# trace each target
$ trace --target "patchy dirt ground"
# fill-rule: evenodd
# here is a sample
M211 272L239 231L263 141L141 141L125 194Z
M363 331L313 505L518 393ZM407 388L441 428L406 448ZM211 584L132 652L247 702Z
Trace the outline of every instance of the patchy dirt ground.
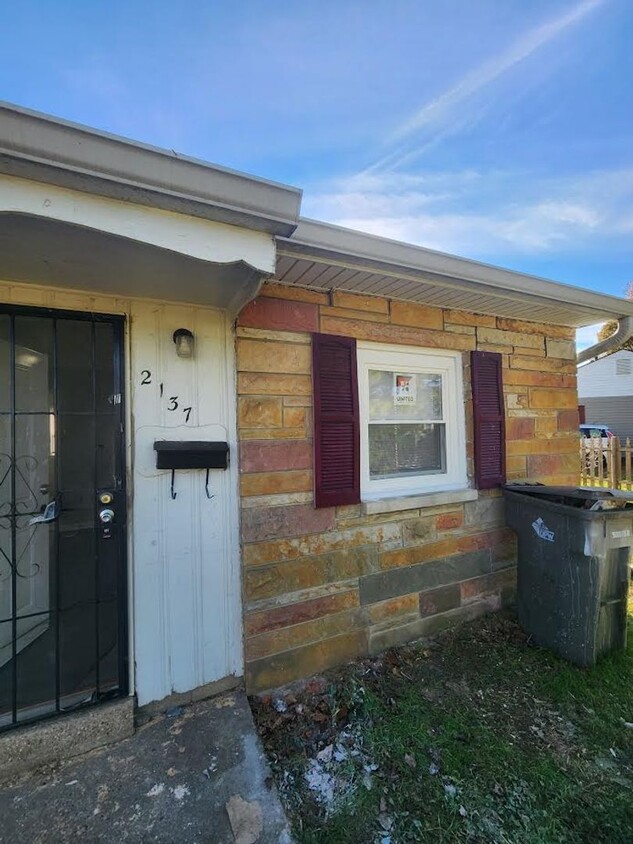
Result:
M554 844L558 842L633 842L633 635L628 651L606 659L590 671L578 669L531 645L510 615L494 615L442 635L434 640L390 650L379 658L364 660L250 703L298 842L393 844L400 842L498 842L502 844Z

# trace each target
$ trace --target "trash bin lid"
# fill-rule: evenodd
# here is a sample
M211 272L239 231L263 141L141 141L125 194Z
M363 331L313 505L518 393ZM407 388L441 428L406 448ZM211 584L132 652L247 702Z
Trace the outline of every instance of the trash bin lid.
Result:
M576 486L560 486L540 484L518 483L503 484L503 489L511 492L524 494L532 496L558 496L586 501L608 500L633 501L633 493L609 488L595 488Z

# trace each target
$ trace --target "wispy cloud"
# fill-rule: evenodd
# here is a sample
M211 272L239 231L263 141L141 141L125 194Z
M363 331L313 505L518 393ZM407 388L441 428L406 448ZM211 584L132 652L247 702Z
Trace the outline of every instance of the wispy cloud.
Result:
M530 30L505 49L469 72L456 84L420 109L391 133L386 142L387 146L397 144L396 148L376 161L368 168L369 172L399 166L419 155L434 140L428 136L431 131L436 139L464 125L464 116L455 114L475 95L518 64L531 56L542 47L593 11L604 0L584 0L564 14ZM418 141L416 148L412 150L409 144L402 142L414 135Z
M633 168L559 178L523 179L521 174L506 172L487 173L471 171L418 174L392 172L363 174L323 185L319 192L306 192L304 206L305 214L371 233L419 244L427 247L489 260L522 254L580 254L597 240L627 239L633 205Z

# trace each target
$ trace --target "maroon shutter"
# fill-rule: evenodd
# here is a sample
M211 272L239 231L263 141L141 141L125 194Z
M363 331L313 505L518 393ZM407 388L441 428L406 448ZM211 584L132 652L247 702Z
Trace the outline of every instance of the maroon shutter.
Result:
M319 334L313 334L314 451L315 507L322 507L358 503L360 499L360 446L358 388L356 352L356 341L351 338Z
M487 489L495 487L505 482L505 424L504 399L502 385L502 359L499 353L472 351L471 356L474 428L474 452L476 485L478 489Z

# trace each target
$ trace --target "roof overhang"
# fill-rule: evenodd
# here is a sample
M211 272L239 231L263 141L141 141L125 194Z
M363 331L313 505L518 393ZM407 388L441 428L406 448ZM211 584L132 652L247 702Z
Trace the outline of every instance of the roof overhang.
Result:
M299 189L256 178L166 150L135 142L83 126L0 102L0 173L11 175L111 198L282 236L290 236L297 224L302 193Z
M136 213L139 205L157 214L163 212L234 227L233 232L250 230L252 239L266 234L271 255L269 268L242 255L211 255L211 249L200 242L200 255L175 247L193 257L207 261L259 267L260 277L271 272L274 261L272 234L277 240L276 278L281 283L322 290L337 289L442 307L552 324L580 327L610 319L633 317L633 301L618 298L336 226L299 218L301 190L271 182L41 114L0 102L0 174L61 189L112 200ZM65 223L86 225L83 212L79 220L67 216ZM45 203L35 216L54 217ZM50 227L44 226L40 236L47 237ZM17 206L6 209L13 213L22 212ZM220 240L212 238L213 246L219 248ZM128 234L111 229L110 235ZM169 225L174 236L179 226Z
M623 299L477 262L432 250L303 218L291 238L278 238L276 280L283 284L322 290L340 290L492 315L577 328L603 321L633 315L633 301Z

